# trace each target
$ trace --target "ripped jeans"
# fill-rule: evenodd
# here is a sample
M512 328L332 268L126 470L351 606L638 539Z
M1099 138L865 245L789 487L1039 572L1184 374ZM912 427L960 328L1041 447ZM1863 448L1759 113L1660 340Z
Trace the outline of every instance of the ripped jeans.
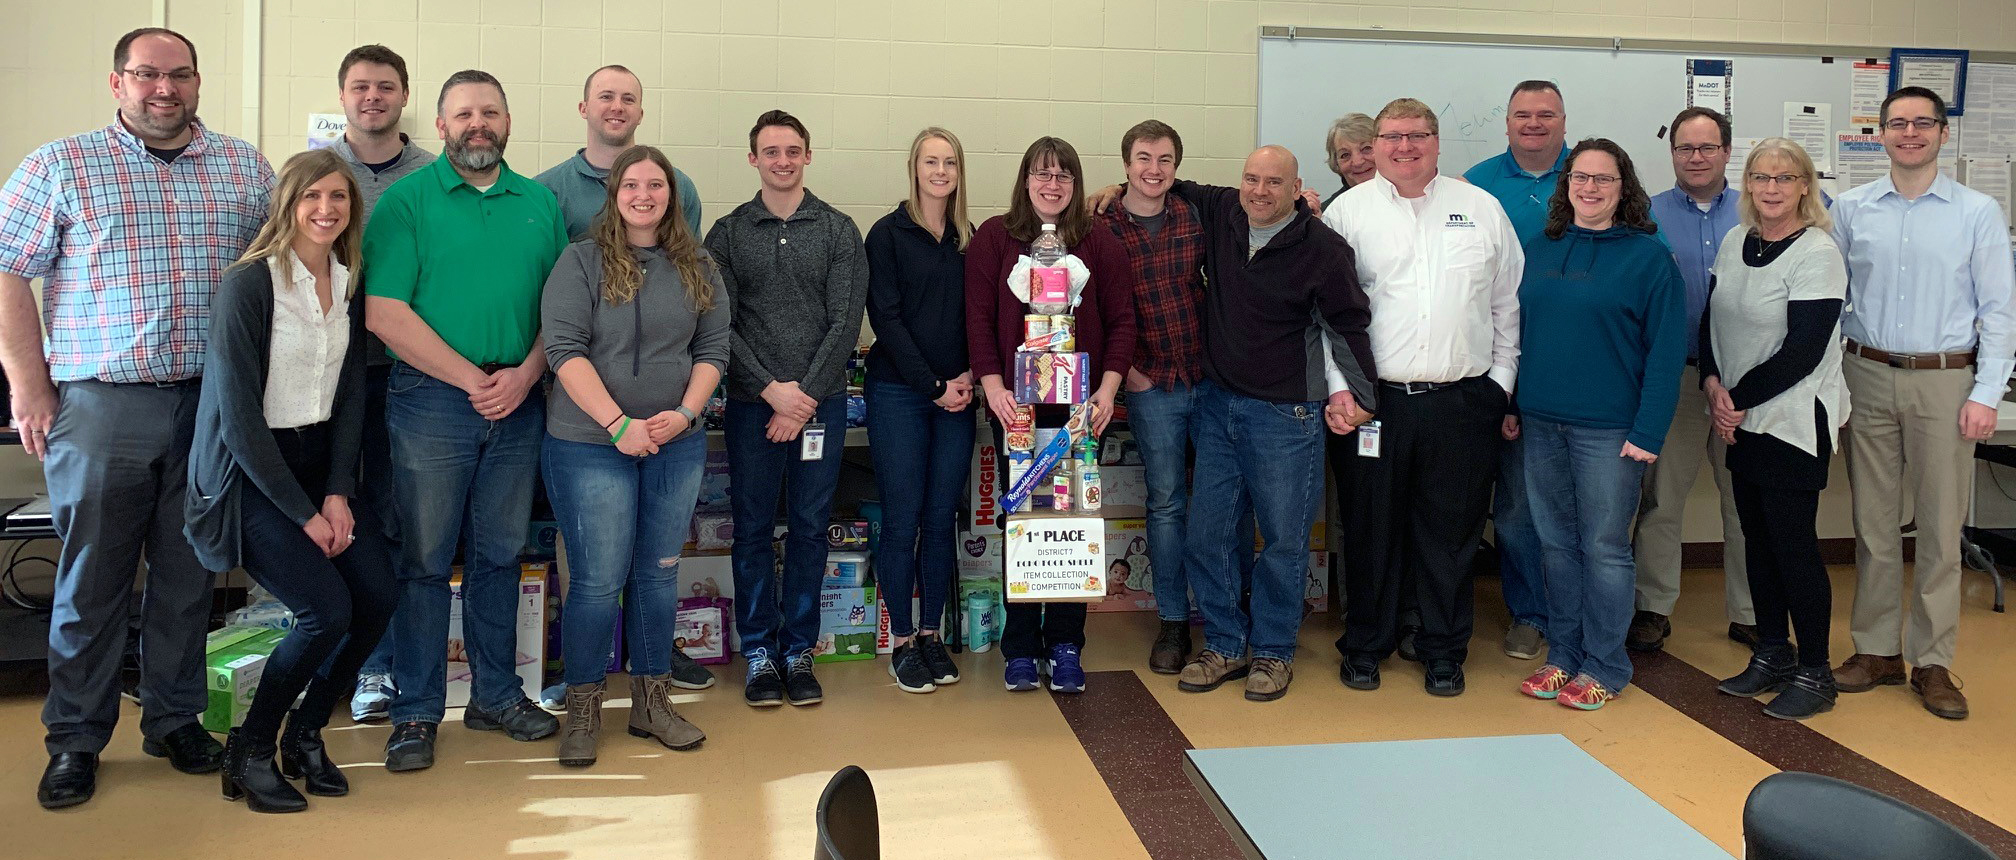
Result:
M563 675L567 685L598 683L606 677L619 604L628 588L627 611L622 612L632 675L662 675L670 670L678 598L678 563L692 520L706 460L705 433L695 432L662 446L658 453L640 458L623 454L612 445L568 441L546 436L542 461L545 484L565 542L571 576L561 620Z

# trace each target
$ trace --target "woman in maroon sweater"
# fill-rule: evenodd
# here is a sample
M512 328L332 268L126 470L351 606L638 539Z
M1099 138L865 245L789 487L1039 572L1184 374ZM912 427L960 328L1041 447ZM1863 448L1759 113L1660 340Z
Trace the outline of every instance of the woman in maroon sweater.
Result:
M1083 262L1092 275L1075 311L1077 349L1089 354L1092 368L1098 373L1091 396L1093 433L1102 433L1111 418L1116 395L1133 358L1135 331L1133 295L1136 280L1123 248L1108 230L1097 229L1084 204L1082 167L1074 147L1057 137L1042 137L1031 144L1020 164L1007 215L987 219L976 232L965 255L967 332L973 376L979 380L997 424L1005 427L1017 405L1012 383L1013 355L1022 340L1025 304L1010 291L1006 278L1046 224L1054 224L1069 253ZM1084 643L1084 603L1014 603L1008 605L1001 649L1007 661L1005 684L1010 691L1038 689L1038 660L1049 660L1051 690L1081 693L1085 680L1078 654ZM1064 408L1039 409L1038 423L1056 423Z

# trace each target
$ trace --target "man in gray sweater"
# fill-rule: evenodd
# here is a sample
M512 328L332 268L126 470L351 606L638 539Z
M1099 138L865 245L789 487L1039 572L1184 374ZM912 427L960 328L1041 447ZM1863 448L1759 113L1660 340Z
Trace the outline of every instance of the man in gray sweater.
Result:
M733 553L737 622L749 668L744 697L751 706L818 703L824 695L812 672L813 645L819 633L819 599L826 558L826 531L839 474L846 420L845 363L857 344L869 274L860 233L851 219L805 190L802 177L812 158L808 131L796 117L774 109L760 116L750 132L749 162L762 180L758 195L715 223L704 243L718 265L732 302L728 395L724 431L733 483ZM781 586L775 576L774 517L788 482L788 532Z

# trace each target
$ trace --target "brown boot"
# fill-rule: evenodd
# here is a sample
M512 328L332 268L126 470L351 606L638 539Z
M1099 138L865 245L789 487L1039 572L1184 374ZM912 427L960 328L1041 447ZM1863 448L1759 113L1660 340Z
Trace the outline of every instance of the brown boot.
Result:
M654 738L666 747L676 750L688 750L699 746L706 737L702 731L676 713L670 700L673 677L669 674L655 676L631 676L632 704L628 731L632 736Z
M569 685L566 690L565 706L567 721L561 733L557 755L560 764L564 766L581 767L593 765L597 759L598 738L601 727L601 710L605 695L606 682L599 682L594 684Z
M1883 656L1858 653L1852 656L1833 672L1838 692L1856 693L1869 691L1878 686L1901 685L1906 682L1905 667L1900 656Z
M1249 669L1248 662L1243 658L1231 658L1207 648L1184 667L1179 678L1178 689L1187 692L1205 692L1213 690L1225 682L1246 677Z
M1292 679L1292 669L1286 661L1269 657L1253 659L1246 681L1244 697L1252 701L1274 701L1285 695Z
M1923 666L1912 669L1910 683L1911 688L1921 696L1924 707L1937 716L1953 720L1965 719L1968 715L1968 703L1961 691L1961 685L1946 666Z

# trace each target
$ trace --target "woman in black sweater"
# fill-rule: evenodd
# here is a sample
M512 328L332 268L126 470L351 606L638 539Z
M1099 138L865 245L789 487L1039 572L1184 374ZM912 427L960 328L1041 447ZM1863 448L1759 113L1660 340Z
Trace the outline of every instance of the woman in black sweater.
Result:
M256 812L292 812L307 808L306 799L281 776L303 777L311 795L346 795L348 781L326 756L319 734L386 627L397 597L395 565L373 511L349 499L356 487L364 408L362 292L356 288L361 228L357 185L345 164L328 149L295 155L280 172L271 216L243 257L226 272L212 305L208 350L190 462L186 533L205 567L220 571L240 566L292 610L296 624L272 652L242 726L230 732L222 781L226 799L245 797ZM307 694L298 710L288 711L305 688Z
M884 515L875 572L896 646L889 669L902 690L922 694L960 678L942 643L939 628L955 567L955 524L976 431L971 406L973 390L965 330L964 250L974 231L966 215L962 146L948 130L926 127L913 141L907 171L910 180L908 198L869 229L865 246L870 269L867 314L877 337L868 357L867 424ZM914 619L910 599L914 591L920 599Z

